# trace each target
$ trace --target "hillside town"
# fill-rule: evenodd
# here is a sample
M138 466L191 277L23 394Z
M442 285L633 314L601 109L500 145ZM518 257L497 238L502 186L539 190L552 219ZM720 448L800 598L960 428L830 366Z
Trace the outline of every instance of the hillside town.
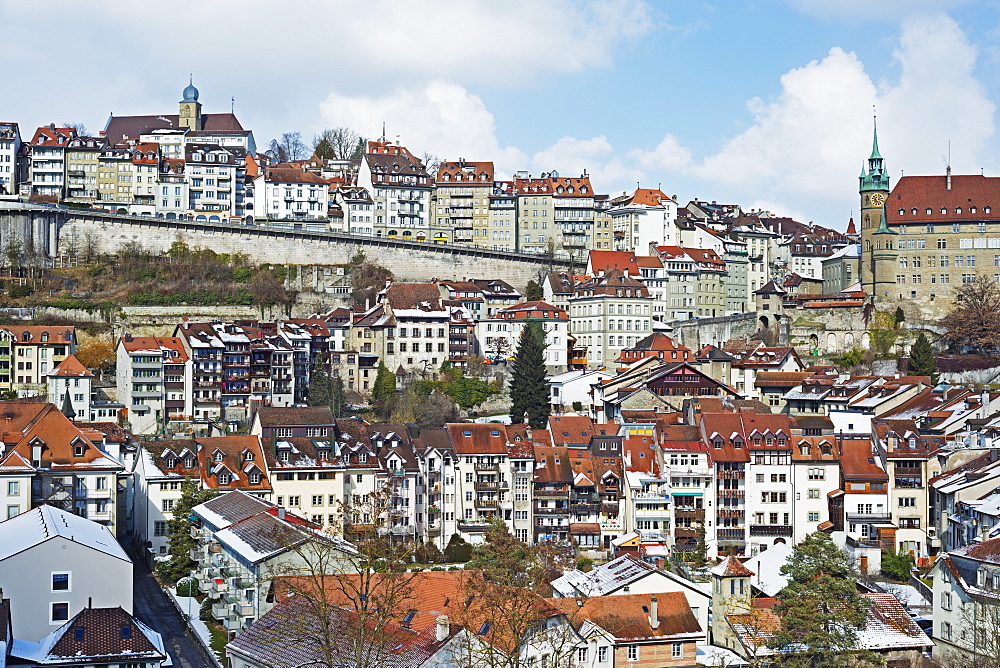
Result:
M332 282L303 301L300 294L247 304L145 306L146 311L64 309L33 282L109 274L122 282L131 261L155 284L159 265L217 261L220 255L179 237L167 254L129 247L89 257L61 239L56 257L28 259L13 236L2 238L10 300L0 323L0 488L8 491L0 528L0 665L301 667L644 667L801 665L1000 666L1000 272L1000 179L978 175L889 176L875 130L859 183L860 216L836 223L844 232L755 209L667 194L659 187L605 195L587 173L500 174L488 156L442 160L385 138L367 140L342 127L319 136L311 148L289 134L262 150L233 113L204 112L193 82L183 89L177 115L113 116L92 136L75 127L0 125L0 206L99 212L133 225L139 246L146 221L183 221L229 234L260 227L380 240L400 254L403 242L548 258L551 264L518 282L489 273L414 279L359 253L355 262L311 268ZM185 631L159 626L136 601L152 572L156 599ZM228 282L263 271L251 256L225 268Z

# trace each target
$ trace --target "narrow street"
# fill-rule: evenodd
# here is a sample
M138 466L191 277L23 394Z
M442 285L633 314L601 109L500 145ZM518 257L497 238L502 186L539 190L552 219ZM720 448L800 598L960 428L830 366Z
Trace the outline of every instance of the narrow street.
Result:
M140 620L162 635L168 651L175 667L184 668L206 668L206 661L193 640L189 637L186 625L143 561L136 553L132 545L122 540L122 545L132 559L134 566L134 591L133 600L135 616Z

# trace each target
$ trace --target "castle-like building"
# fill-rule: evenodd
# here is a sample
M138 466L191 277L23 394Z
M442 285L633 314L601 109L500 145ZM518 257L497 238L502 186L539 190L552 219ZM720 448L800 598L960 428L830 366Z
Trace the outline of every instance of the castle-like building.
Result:
M950 165L942 176L903 176L890 190L890 178L879 150L876 131L872 152L860 176L862 262L860 274L863 288L881 310L902 307L909 321L937 320L951 309L957 288L980 277L1000 283L1000 178L980 175L952 175Z

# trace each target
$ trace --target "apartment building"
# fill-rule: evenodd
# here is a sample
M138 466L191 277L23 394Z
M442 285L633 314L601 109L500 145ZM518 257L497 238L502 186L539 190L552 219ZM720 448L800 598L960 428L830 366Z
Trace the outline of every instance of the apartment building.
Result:
M545 347L543 354L547 373L554 374L561 373L567 369L568 341L570 324L569 317L563 309L554 307L542 301L533 301L514 305L501 309L493 316L478 321L475 326L478 349L495 363L504 362L515 354L524 327L537 323L543 329Z
M179 337L135 337L127 335L119 340L116 350L116 382L119 400L126 408L129 423L134 434L150 434L162 431L167 422L191 420L195 415L194 404L200 390L201 375L196 376L190 351Z
M588 349L588 365L604 366L617 358L623 349L633 345L652 331L652 299L645 285L618 269L613 269L574 286L568 309L571 323L571 332L580 344Z
M124 531L124 526L119 526L119 485L125 478L125 464L109 452L112 448L103 433L91 426L75 425L53 404L36 402L4 402L1 408L6 425L3 437L4 455L0 463L0 487L7 490L6 516L10 517L42 504L52 505L110 527L113 532Z
M76 341L75 327L69 326L25 326L7 325L0 328L0 389L17 390L20 396L31 396L40 394L46 390L48 374L69 355L75 353Z
M11 122L0 122L0 199L12 199L19 195L20 174L19 169L19 157L21 153L21 138L18 124Z
M519 230L517 216L517 199L514 181L495 181L489 197L489 207L486 233L487 237L483 242L484 246L493 250L512 251L518 250L518 240Z
M104 140L100 138L75 136L68 141L65 151L65 198L69 201L81 203L92 203L98 200L98 192L97 183L99 167L99 157L104 146Z
M651 245L674 245L678 243L676 230L677 210L676 197L668 197L660 189L637 188L632 194L613 199L608 213L611 217L615 250L644 253Z
M428 174L422 162L403 146L382 140L368 142L358 175L357 186L365 189L371 198L372 228L375 236L380 236L425 242L431 242L430 200L434 185L432 176ZM447 242L447 238L439 238L432 241Z
M191 553L198 563L199 581L212 603L211 614L231 632L241 631L272 608L276 599L268 594L276 573L292 574L308 572L308 565L302 555L290 546L311 541L322 543L321 549L330 549L330 564L338 572L351 572L350 559L357 552L349 543L320 531L320 527L265 500L234 490L191 509L197 523L191 530L199 544Z
M323 221L328 220L329 184L326 180L315 174L288 163L281 163L276 165L264 167L264 174L256 179L255 184L254 209L248 209L246 213L259 221L291 220L312 221Z
M490 231L491 198L494 188L494 167L492 162L468 162L461 158L457 161L444 161L439 164L435 180L435 189L430 199L432 223L435 238L443 235L456 244L486 247Z
M29 170L32 195L60 199L65 196L66 149L71 139L77 137L76 129L72 128L59 128L54 123L37 128L25 150L30 159Z
M926 557L937 551L941 544L936 528L931 525L929 486L928 481L940 471L935 455L940 445L929 436L921 435L915 421L878 419L873 423L872 440L889 480L889 495L887 508L897 529L895 533L896 550L909 553L916 558Z
M124 406L118 402L98 398L96 390L92 385L94 374L84 367L74 355L68 355L47 377L48 390L47 395L51 403L56 405L72 420L79 422L95 422L102 421L117 422L119 412Z
M186 143L184 157L187 167L185 171L188 193L188 212L198 222L229 222L231 218L242 219L245 212L243 199L246 173L246 150L235 147L226 147L210 143Z

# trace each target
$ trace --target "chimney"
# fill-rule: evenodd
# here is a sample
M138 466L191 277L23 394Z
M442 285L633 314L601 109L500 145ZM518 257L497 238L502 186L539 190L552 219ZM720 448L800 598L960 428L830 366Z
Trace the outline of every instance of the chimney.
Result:
M442 642L447 639L450 634L450 627L449 620L447 615L442 614L436 618L436 638L437 642Z
M946 168L946 191L952 191L951 169L950 164Z
M277 515L278 519L283 520L286 518L286 509L283 507L279 507L277 511Z
M652 596L650 600L649 622L652 630L656 630L659 626L658 613L658 600L656 596Z

